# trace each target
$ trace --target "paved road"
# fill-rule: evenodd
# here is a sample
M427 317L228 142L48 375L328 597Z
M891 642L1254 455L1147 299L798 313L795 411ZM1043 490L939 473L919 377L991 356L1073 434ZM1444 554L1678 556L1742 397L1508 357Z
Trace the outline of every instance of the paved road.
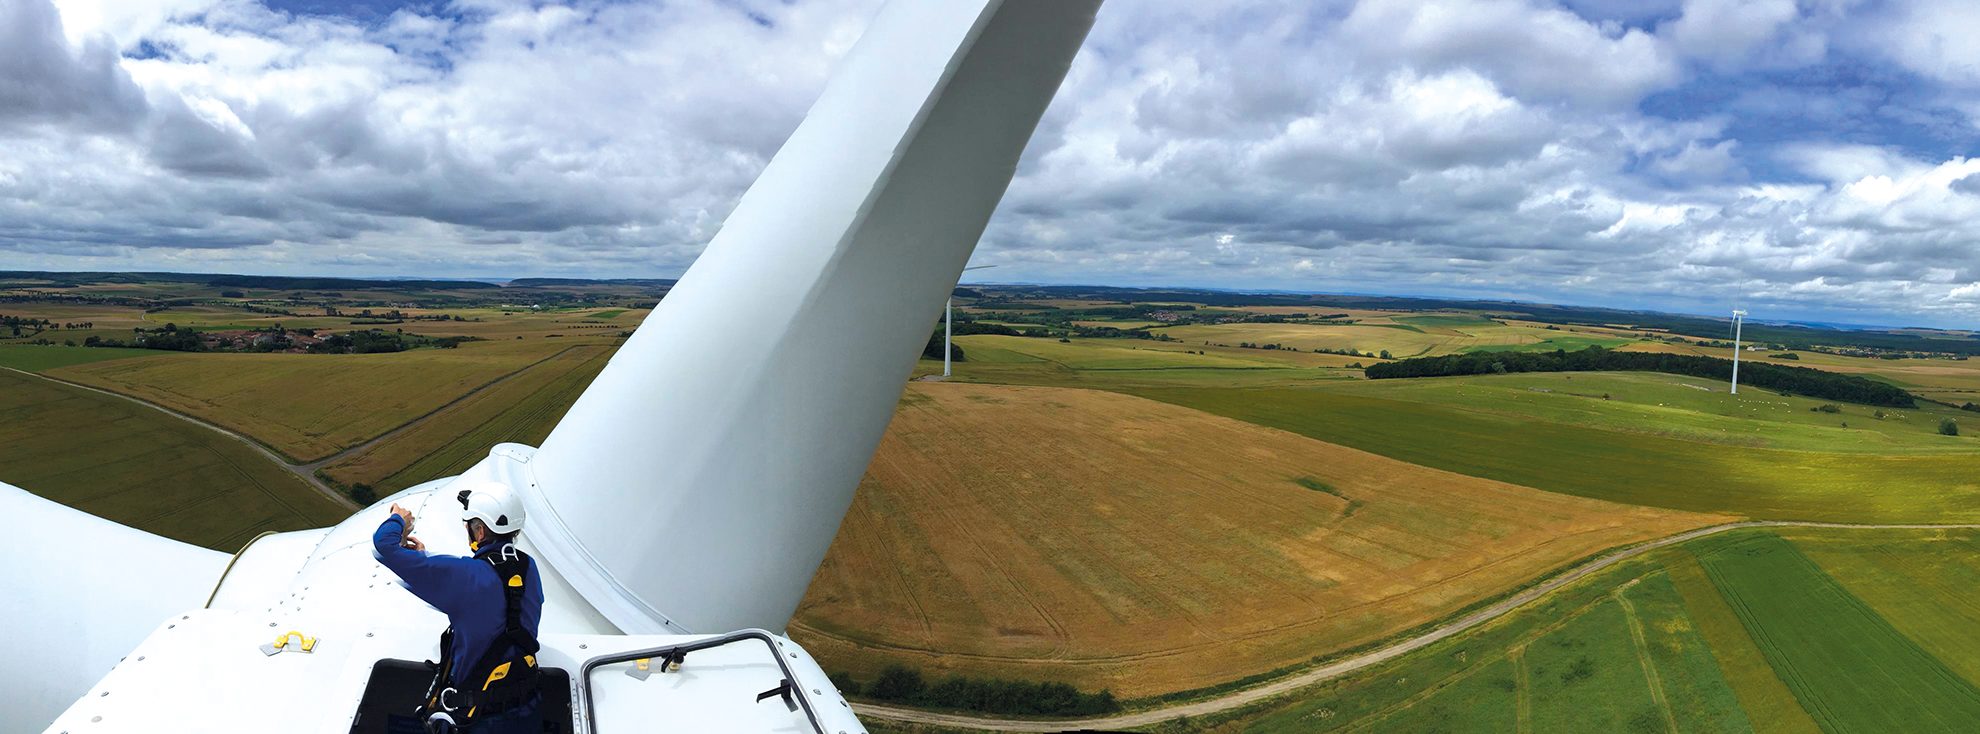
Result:
M1412 638L1308 670L1297 675L1204 700L1107 717L1049 721L992 718L937 713L873 704L854 704L861 717L989 731L1048 732L1087 729L1115 730L1146 726L1183 717L1195 717L1227 711L1376 665L1428 646L1498 618L1549 593L1606 568L1656 549L1736 529L1766 527L1810 527L1848 529L1980 529L1980 524L1862 524L1778 521L1745 521L1705 527L1651 541L1600 556L1555 577Z

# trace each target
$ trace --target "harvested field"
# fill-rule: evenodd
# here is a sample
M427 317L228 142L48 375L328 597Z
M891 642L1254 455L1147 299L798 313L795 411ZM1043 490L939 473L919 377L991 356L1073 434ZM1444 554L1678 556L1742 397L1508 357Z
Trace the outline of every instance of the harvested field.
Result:
M867 675L892 662L979 675L1062 681L1132 697L1210 686L1369 643L1444 616L1598 551L1716 521L1715 517L1615 505L1443 472L1169 405L1098 391L949 384L911 385L838 536L791 629L829 667Z
M0 371L0 464L6 481L55 501L120 523L231 553L263 530L294 530L330 525L344 518L348 511L239 441L128 401L11 372Z

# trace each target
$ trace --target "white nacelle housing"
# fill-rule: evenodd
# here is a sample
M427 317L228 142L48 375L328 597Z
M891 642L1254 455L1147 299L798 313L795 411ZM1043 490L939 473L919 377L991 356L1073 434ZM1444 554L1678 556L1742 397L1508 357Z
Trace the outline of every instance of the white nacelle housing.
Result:
M168 617L48 728L57 732L287 731L350 733L376 666L386 660L434 660L446 617L414 597L375 557L371 537L393 502L414 510L417 533L432 553L467 555L466 539L447 479L395 494L331 529L266 535L249 545L220 579L210 606L189 608ZM727 644L687 653L677 672L668 672L658 653L612 662L630 653L705 643L727 635L624 635L606 625L542 563L546 594L538 658L543 668L569 674L571 731L635 732L665 721L686 731L863 732L853 712L814 661L793 641L767 632L749 631ZM790 693L757 701L758 695L781 687L790 679ZM533 553L526 530L519 545Z

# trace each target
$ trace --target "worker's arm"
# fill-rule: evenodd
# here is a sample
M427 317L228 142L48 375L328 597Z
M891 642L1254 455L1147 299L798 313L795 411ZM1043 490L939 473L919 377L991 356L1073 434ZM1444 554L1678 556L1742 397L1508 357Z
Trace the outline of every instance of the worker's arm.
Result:
M469 598L468 590L476 583L475 573L488 564L468 558L434 555L403 547L405 523L400 515L394 514L387 517L374 534L374 550L380 562L406 582L407 587L418 597L445 613L452 614Z

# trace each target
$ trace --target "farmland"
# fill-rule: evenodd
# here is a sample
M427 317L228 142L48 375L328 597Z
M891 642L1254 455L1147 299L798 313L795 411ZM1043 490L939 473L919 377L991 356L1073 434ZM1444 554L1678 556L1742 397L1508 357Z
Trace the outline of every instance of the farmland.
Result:
M0 370L0 466L6 467L6 481L48 498L109 519L188 542L232 552L263 530L290 530L320 526L340 520L347 511L240 442L129 401Z
M1269 670L1361 645L1426 623L1599 550L1711 522L1715 518L1617 506L1444 473L1172 406L1098 391L940 384L911 386L792 631L825 664L863 676L890 662L976 674L1062 680L1134 697L1220 684L1237 672Z
M1523 731L1710 731L1715 732L1954 731L1979 715L1969 660L1980 635L1972 625L1933 625L1938 647L1922 646L1900 632L1923 608L1962 607L1961 593L1943 585L1921 589L1894 582L1878 594L1856 595L1838 579L1870 580L1863 574L1833 575L1844 564L1812 562L1811 558L1883 557L1913 570L1971 563L1972 531L1795 529L1738 531L1659 550L1585 579L1519 612L1395 662L1310 688L1217 720L1194 722L1190 731L1506 731L1511 720Z
M1754 730L1707 644L1687 621L1682 603L1660 563L1671 554L1660 551L1649 560L1628 563L1576 584L1516 614L1387 665L1305 689L1206 726L1213 731L1305 732L1330 731L1607 731L1630 732L1691 731L1737 732Z
M1772 519L1859 521L1953 522L1980 519L1980 479L1970 472L1973 456L1961 453L1904 455L1791 451L1763 448L1728 450L1724 445L1635 431L1606 430L1510 414L1468 410L1465 406L1421 403L1324 389L1289 388L1227 389L1169 387L1131 389L1135 394L1366 450L1412 463L1564 493L1628 503Z
M1639 372L1538 373L1364 381L1361 365L1420 355L1605 347L1731 356L1727 348L1630 325L1538 321L1545 310L1283 303L1294 296L1028 297L1017 286L957 300L959 316L1033 335L966 334L953 383L911 383L791 631L829 668L866 680L890 664L946 675L1073 683L1149 707L1152 697L1215 688L1405 637L1611 548L1737 517L1852 522L1980 522L1980 430L1942 436L1941 423L1980 415L1931 402L1903 410L1815 400L1698 378ZM1355 674L1176 730L1739 731L1894 730L1932 726L1912 709L1969 717L1980 664L1980 607L1965 598L1980 576L1980 540L1970 531L1774 528L1659 549L1575 583L1481 628ZM0 341L0 365L116 391L242 432L341 483L389 491L458 472L503 440L537 444L649 310L660 291L600 285L462 290L248 288L237 298L185 283L87 283L0 310L90 326ZM328 524L342 511L239 442L129 402L0 371L0 477L99 514L226 550L260 529ZM169 323L188 330L370 329L475 340L387 354L205 353L61 346L91 336L122 338ZM1863 375L1953 403L1980 395L1980 363L1945 356L1845 356L1802 349L1794 361L1744 357ZM1868 667L1877 678L1838 679L1822 671ZM940 361L923 360L915 375L940 374ZM1864 694L1901 687L1910 700Z
M310 460L326 456L426 414L475 389L559 352L567 344L539 341L472 343L455 350L419 350L387 354L302 356L283 354L169 354L86 364L50 370L50 375L135 396L203 419L250 436L297 460Z
M1583 328L1581 333L1546 329L1544 325L1501 322L1466 314L1367 318L1351 323L1321 325L1302 323L1247 323L1167 327L1155 332L1188 344L1277 344L1304 350L1350 350L1376 356L1386 351L1399 358L1476 351L1536 350L1573 349L1589 345L1612 347L1630 343L1630 339L1604 329Z
M1951 530L1934 533L1887 531L1866 535L1855 541L1817 532L1785 531L1780 533L1852 595L1870 605L1898 631L1944 663L1965 680L1980 682L1980 636L1972 633L1980 627L1980 604L1976 604L1971 591L1980 579L1980 535L1968 530Z
M1940 421L1974 414L1926 402L1916 409L1876 408L1749 389L1734 397L1725 382L1649 372L1599 372L1595 373L1539 373L1430 378L1331 385L1327 388L1340 393L1458 408L1470 412L1723 445L1807 451L1888 454L1980 453L1980 438L1938 435Z
M1838 731L1955 730L1980 719L1980 690L1903 634L1785 540L1773 534L1752 534L1704 542L1697 552L1707 574L1739 618L1782 681L1824 729Z
M493 445L504 442L538 444L601 369L611 352L608 346L575 346L505 381L443 409L393 438L331 463L324 469L332 479L347 484L365 483L378 488L384 494L437 478L458 474L482 458Z
M63 367L134 357L158 356L158 352L141 349L95 348L54 346L7 345L0 347L0 366L30 372L42 372Z

